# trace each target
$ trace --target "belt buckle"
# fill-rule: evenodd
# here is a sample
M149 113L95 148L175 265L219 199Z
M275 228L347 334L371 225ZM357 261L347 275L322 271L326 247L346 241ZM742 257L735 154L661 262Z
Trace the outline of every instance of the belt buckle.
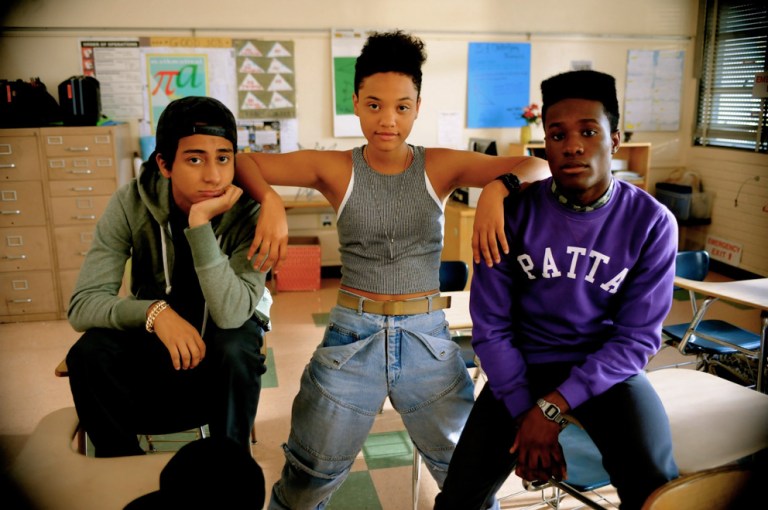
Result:
M404 302L400 301L383 301L382 304L382 315L403 315L404 309Z

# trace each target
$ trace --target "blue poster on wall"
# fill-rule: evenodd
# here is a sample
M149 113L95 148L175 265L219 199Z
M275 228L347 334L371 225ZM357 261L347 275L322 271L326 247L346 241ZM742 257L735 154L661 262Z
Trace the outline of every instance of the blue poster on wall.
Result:
M523 108L529 104L530 90L530 43L469 43L467 99L467 128L478 128L520 127L526 124L522 116Z

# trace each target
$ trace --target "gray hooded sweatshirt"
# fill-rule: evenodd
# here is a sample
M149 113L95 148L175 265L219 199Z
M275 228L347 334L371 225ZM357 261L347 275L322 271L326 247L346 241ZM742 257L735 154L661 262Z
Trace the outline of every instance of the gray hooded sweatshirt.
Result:
M203 332L209 315L218 327L225 329L239 328L253 315L266 330L269 325L269 310L273 300L265 286L265 275L255 270L247 258L260 205L244 194L232 208L221 216L215 231L211 223L173 233L169 225L170 203L170 181L161 175L155 165L148 165L139 177L120 187L111 198L95 229L93 242L80 271L68 310L68 320L76 331L101 328L124 330L144 327L148 307L156 300L165 299L171 291L174 260L173 235L185 235L190 247L198 280L206 302ZM130 296L119 295L126 267L130 263Z

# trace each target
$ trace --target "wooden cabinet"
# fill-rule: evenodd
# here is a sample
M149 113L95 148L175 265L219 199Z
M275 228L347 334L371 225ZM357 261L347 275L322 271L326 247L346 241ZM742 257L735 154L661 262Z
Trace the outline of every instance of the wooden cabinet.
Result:
M132 176L131 153L127 147L128 125L98 127L60 127L0 130L0 300L0 321L6 322L65 318L69 299L82 263L91 241L94 227L113 192Z
M459 202L450 201L446 204L445 213L444 243L441 260L460 260L466 262L469 267L469 277L466 289L469 289L469 284L471 280L473 269L472 246L472 233L475 214L475 209Z
M651 143L625 143L620 145L619 150L613 155L614 165L613 172L619 178L623 178L647 191L650 168ZM540 143L523 144L513 143L509 147L509 155L514 156L531 155L546 159L544 148L544 144ZM630 172L638 175L638 178L633 178L625 172Z

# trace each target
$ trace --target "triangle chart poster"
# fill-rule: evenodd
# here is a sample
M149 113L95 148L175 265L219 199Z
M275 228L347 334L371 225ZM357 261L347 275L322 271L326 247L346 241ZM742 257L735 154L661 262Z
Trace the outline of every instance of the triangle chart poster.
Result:
M245 39L234 39L233 44L236 61L235 65L237 97L237 116L238 120L255 119L283 119L296 118L296 85L293 41L272 41Z

